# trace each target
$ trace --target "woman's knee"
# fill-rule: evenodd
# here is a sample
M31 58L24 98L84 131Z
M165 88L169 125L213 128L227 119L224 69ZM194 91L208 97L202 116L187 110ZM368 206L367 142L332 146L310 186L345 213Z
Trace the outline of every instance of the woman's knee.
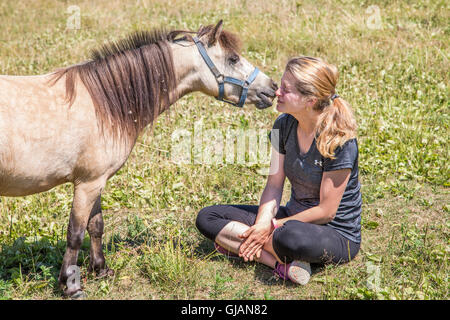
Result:
M205 229L206 226L207 228L208 222L213 214L213 210L212 210L214 206L210 206L208 207L202 208L198 213L196 219L196 227L201 231Z
M223 217L222 210L221 209L222 205L215 205L202 208L197 215L196 222L195 221L196 227L203 235L212 240L214 240L216 236L224 226L227 222Z
M297 221L289 221L280 228L275 231L273 238L273 247L280 259L293 260L302 260L317 263L344 263L349 261L349 256L355 256L359 245L355 248L351 247L343 246L344 239L337 232L330 228L320 227Z
M287 223L274 233L273 242L273 247L281 249L285 252L301 252L308 248L308 247L312 245L310 237L307 237L307 234L302 230L301 226L297 225L294 226Z
M336 254L335 245L329 246L324 242L328 238L327 234L328 230L319 229L318 226L298 221L289 221L280 228L275 231L273 239L273 246L275 251L280 258L289 262L293 260L300 260L312 263L322 263L329 254Z

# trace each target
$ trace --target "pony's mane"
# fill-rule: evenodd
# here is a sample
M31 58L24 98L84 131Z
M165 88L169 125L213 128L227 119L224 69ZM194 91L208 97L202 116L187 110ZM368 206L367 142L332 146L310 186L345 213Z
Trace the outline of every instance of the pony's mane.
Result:
M169 43L181 40L191 41L192 37L188 34L196 32L178 30L174 31L155 30L136 32L121 40L105 44L91 52L91 59L83 63L60 69L53 73L53 84L65 76L67 102L72 106L76 96L76 80L80 79L90 94L96 109L97 117L103 129L110 128L114 136L129 137L136 138L144 127L151 123L178 98L175 94L177 83L172 54ZM238 37L228 31L222 31L219 37L219 43L225 51L239 53L241 46ZM212 30L214 26L210 25L205 27L201 27L197 33L200 38Z
M170 34L162 30L156 30L149 32L136 32L121 40L103 45L100 49L93 50L89 61L58 70L54 74L54 83L64 76L66 83L66 98L70 105L74 102L76 95L76 81L78 76L88 91L96 108L97 117L103 129L111 128L114 135L118 134L123 137L136 137L145 126L150 123L174 101L173 95L177 84L173 64L172 53L169 46Z

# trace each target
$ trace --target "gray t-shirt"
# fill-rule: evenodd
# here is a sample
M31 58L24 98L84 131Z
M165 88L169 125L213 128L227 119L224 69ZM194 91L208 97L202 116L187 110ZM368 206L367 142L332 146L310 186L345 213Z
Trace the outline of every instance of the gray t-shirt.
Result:
M327 224L346 238L357 243L361 243L361 209L362 201L358 176L358 147L356 139L349 140L342 147L338 147L335 151L336 159L324 158L317 149L315 139L306 154L301 153L298 143L297 134L298 121L292 116L288 114L282 114L276 120L270 133L272 145L280 153L285 154L284 171L291 184L291 197L287 205L290 216L320 204L320 189L323 171L330 171L348 168L351 172L349 180L334 219Z

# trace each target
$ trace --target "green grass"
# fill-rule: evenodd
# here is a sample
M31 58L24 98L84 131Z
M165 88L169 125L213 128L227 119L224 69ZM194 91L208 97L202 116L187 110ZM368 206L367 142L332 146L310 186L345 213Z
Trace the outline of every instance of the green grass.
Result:
M227 129L269 130L278 114L274 109L260 111L252 107L237 109L199 94L190 95L180 100L141 137L127 163L108 183L102 202L106 227L104 250L108 263L117 273L109 279L95 279L88 274L89 238L85 239L79 258L85 292L94 299L448 299L449 202L449 67L449 4L444 1L278 1L150 1L80 1L76 3L44 0L25 2L7 0L0 3L0 74L41 74L85 60L90 50L106 41L117 39L134 30L163 27L195 30L224 18L225 29L239 33L244 45L243 55L278 82L288 58L297 55L319 56L339 67L340 75L337 92L353 105L359 127L360 169L363 197L362 246L357 258L347 265L315 269L310 283L302 288L273 277L269 268L253 263L233 262L214 253L213 246L195 228L196 213L204 206L221 203L257 204L267 178L261 171L264 165L221 164L217 165L177 164L171 161L171 136L178 129L195 130L195 121L202 121L204 130L215 129L225 133ZM0 198L0 299L61 299L57 279L65 247L65 238L72 197L72 186L64 185L42 194L19 198ZM80 30L66 30L67 8L73 4L80 6L81 26ZM377 5L380 13L380 29L369 28L370 5ZM290 187L286 185L283 200L288 200Z

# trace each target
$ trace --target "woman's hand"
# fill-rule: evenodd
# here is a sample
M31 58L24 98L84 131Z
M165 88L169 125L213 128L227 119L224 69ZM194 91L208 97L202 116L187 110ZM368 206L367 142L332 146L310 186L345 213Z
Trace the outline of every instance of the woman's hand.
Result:
M254 257L260 258L263 246L268 239L273 230L273 228L270 221L266 223L262 222L257 223L251 227L245 232L238 237L245 240L241 245L239 251L239 256L244 258L244 261L253 261Z

